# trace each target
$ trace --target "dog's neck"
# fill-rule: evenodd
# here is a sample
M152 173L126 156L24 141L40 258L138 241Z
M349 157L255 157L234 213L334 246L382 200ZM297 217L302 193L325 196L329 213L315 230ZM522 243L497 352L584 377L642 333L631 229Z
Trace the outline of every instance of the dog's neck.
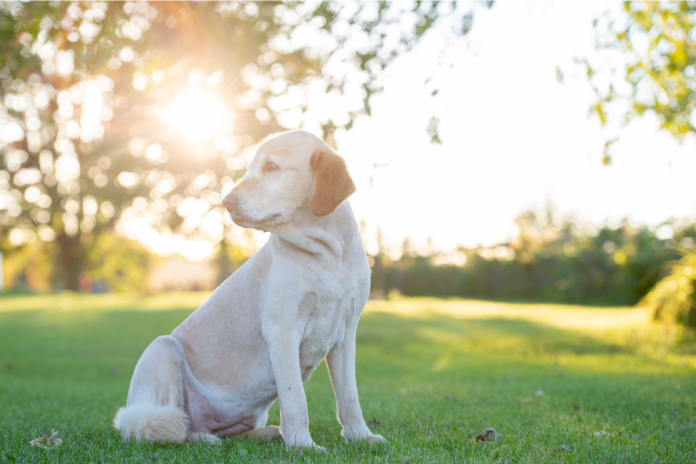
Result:
M292 219L271 230L278 240L281 247L290 246L311 254L323 264L340 261L351 246L354 238L355 220L350 207L346 201L332 213L323 217L316 217L307 206L298 208L292 218Z

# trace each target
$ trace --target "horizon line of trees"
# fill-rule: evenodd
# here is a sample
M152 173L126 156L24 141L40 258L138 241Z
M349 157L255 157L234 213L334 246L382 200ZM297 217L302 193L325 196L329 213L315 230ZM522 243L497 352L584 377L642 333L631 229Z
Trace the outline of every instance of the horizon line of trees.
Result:
M392 259L381 250L371 256L373 297L387 297L395 291L404 296L422 296L530 300L583 304L632 305L639 303L659 281L670 274L670 265L694 249L696 234L696 221L669 222L656 229L645 226L631 226L625 221L614 227L606 225L598 229L588 230L569 217L555 220L553 212L547 210L545 214L531 211L521 214L516 221L520 234L510 242L491 247L459 248L460 264L448 264L441 253L418 254L405 240L400 258ZM87 271L81 289L89 291L147 292L147 273L161 257L155 256L139 243L108 233L97 244L88 261ZM8 290L46 292L65 288L50 269L59 263L46 259L53 254L37 241L37 246L8 259L6 277ZM224 255L220 253L210 261L218 268L219 283L246 261L248 255L241 248L227 244ZM680 288L690 296L693 292L693 286L681 281Z
M434 264L436 256L423 256L410 252L405 248L400 258L395 260L383 255L374 261L372 289L376 295L387 296L394 291L405 296L421 296L524 300L595 305L634 305L639 303L661 279L669 274L671 265L693 249L696 236L696 220L682 223L670 222L657 229L644 226L631 226L625 221L616 227L604 226L593 232L582 229L570 219L564 219L560 225L555 225L532 211L518 216L519 235L508 243L482 248L460 248L459 253L465 255L466 264Z

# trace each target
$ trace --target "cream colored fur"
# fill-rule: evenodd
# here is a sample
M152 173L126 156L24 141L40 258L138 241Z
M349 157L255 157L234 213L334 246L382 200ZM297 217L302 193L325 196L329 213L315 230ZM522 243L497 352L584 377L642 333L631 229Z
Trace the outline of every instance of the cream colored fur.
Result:
M293 131L269 139L258 148L247 175L222 201L236 224L272 233L266 245L214 291L210 298L170 334L155 339L141 356L131 379L126 408L119 411L114 423L127 440L132 434L138 441L151 440L176 442L201 439L214 444L226 436L270 438L281 436L287 447L316 447L310 435L307 405L303 384L322 360L327 364L337 403L337 414L345 441L385 441L370 431L362 415L355 377L355 336L358 322L370 290L370 271L355 218L346 199L355 188L342 159L323 142L307 132ZM280 400L281 427L266 427L268 410L276 399Z
M151 404L140 404L118 409L113 422L115 428L119 429L126 440L132 437L138 442L149 441L159 441L175 443L183 443L187 437L188 417L183 410L175 406L162 406Z

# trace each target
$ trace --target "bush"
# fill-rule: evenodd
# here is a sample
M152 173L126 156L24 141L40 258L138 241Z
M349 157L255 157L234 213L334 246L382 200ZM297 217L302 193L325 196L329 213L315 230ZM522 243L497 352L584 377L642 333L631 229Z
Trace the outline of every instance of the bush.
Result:
M696 253L690 250L684 250L685 256L673 265L668 276L661 280L646 296L641 303L654 310L655 318L670 323L677 323L689 326L696 327L696 300L694 296L694 288L696 284Z

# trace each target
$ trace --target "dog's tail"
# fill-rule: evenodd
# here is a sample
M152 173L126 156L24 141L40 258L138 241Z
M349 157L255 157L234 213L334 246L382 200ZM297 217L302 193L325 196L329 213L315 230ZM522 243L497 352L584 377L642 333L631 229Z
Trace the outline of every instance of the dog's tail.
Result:
M114 427L120 431L124 441L134 439L139 443L146 441L154 441L176 443L181 443L185 441L187 436L188 416L181 408L172 405L166 406L142 403L119 408L113 421Z

